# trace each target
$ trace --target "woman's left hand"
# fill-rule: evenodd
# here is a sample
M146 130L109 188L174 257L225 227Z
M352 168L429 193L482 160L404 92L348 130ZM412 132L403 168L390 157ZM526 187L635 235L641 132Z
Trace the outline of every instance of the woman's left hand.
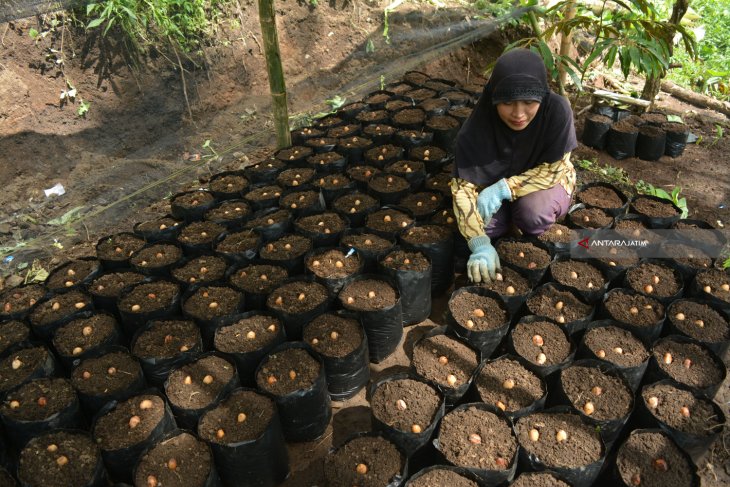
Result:
M503 200L511 200L511 192L506 180L507 179L501 179L480 192L477 198L477 208L484 222L488 222L499 209L501 207Z

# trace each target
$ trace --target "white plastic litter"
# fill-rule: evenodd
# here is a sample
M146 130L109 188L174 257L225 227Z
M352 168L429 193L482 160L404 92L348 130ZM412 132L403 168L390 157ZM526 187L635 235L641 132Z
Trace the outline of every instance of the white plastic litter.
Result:
M64 186L60 183L58 183L52 187L48 189L45 189L44 192L46 197L50 197L52 195L58 195L58 196L62 195L66 193Z

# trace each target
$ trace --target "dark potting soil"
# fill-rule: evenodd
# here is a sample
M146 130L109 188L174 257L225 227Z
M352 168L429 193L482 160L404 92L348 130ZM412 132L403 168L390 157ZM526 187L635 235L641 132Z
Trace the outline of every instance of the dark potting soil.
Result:
M320 197L320 193L317 191L307 190L309 191L299 191L288 194L282 197L280 201L280 207L294 210L297 209L304 209L309 208L319 203Z
M293 146L288 148L280 150L276 154L276 158L282 161L287 161L300 160L310 156L313 152L311 148L302 146Z
M51 274L45 282L46 287L51 290L69 288L74 286L82 282L99 269L99 262L96 260L86 260L78 259L69 262L53 270Z
M451 195L451 190L449 185L452 178L451 174L443 173L439 173L427 179L424 184L424 189L430 190L439 191L447 197Z
M262 362L256 377L256 381L259 388L277 396L285 396L295 391L309 389L314 383L320 372L320 364L305 349L290 348L267 356Z
M644 197L638 197L632 202L632 206L637 213L651 217L672 217L677 215L677 209L669 202L662 202L652 199Z
M26 323L16 320L10 321L0 323L0 355L11 347L19 343L27 340L30 336L30 328Z
M502 268L501 272L497 274L496 279L486 283L482 283L480 286L490 290L494 291L503 296L520 296L529 292L531 288L528 279L521 275L517 272L505 266Z
M434 79L432 79L425 82L424 85L425 87L441 92L449 90L454 89L453 84L448 84L442 81Z
M550 262L550 256L548 252L528 242L510 241L501 241L497 246L497 250L501 261L515 265L522 268L531 269L541 269L547 267Z
M25 312L37 303L47 292L44 286L40 284L32 284L23 287L9 288L0 293L0 316Z
M178 368L171 373L165 385L165 393L170 403L180 408L189 410L202 409L214 403L224 388L229 384L235 373L235 367L226 360L218 356L210 355Z
M183 228L178 239L182 243L193 245L198 245L211 243L217 239L226 229L224 226L210 221L204 221L200 222L193 222Z
M562 481L549 472L526 472L519 475L511 485L513 487L569 487L569 484Z
M443 419L440 425L439 440L439 449L450 463L464 467L488 470L507 470L511 464L517 452L518 444L513 432L508 423L493 413L474 407L471 407L449 413Z
M647 227L641 220L625 219L623 220L619 220L615 222L614 229L619 230L634 230L634 232L628 233L622 232L622 234L627 234L636 237L642 236L641 230L647 229Z
M667 121L667 115L662 113L645 113L640 116L647 124L651 124L653 125L660 126Z
M686 457L671 439L663 433L657 432L642 432L630 436L619 450L616 462L618 472L625 485L639 485L643 487L662 487L666 486L689 487L695 485L692 474L693 467ZM665 464L669 468L664 468Z
M335 190L347 187L351 182L350 178L344 175L340 174L331 174L333 175L328 175L315 180L314 185L319 188L326 190Z
M394 250L386 255L381 262L387 268L403 271L410 271L423 272L427 271L431 264L421 251L414 251Z
M413 214L417 217L429 215L440 208L443 204L443 198L440 193L426 192L408 194L399 201L399 205L411 210Z
M364 150L372 146L373 144L371 140L365 137L359 136L353 136L349 137L341 138L337 146L340 151L345 150L345 151L353 149L360 149Z
M633 391L618 378L604 373L596 367L589 367L573 365L561 371L561 381L563 389L574 408L597 420L605 420L618 419L624 417L632 410L633 400Z
M389 485L397 475L401 474L406 460L397 447L383 437L359 437L351 440L326 457L324 463L324 473L326 485L330 487L349 487L357 485L359 487L381 487Z
M485 365L481 370L475 381L476 388L482 401L488 404L496 405L500 409L511 412L526 408L542 397L546 392L539 377L521 365L518 361L507 358L501 358Z
M172 304L174 299L180 293L180 288L175 284L164 281L157 281L137 285L132 290L119 300L118 305L119 309L126 312L139 313L147 313L167 308Z
M637 126L633 124L631 120L623 119L623 120L613 123L611 126L612 129L617 132L629 134L638 132Z
M115 298L119 296L124 288L140 283L145 279L145 275L130 271L123 271L112 273L104 274L94 280L89 286L89 292L96 296Z
M452 231L447 227L439 225L426 225L414 226L403 233L400 237L403 242L412 245L427 244L432 243L443 242L452 237Z
M111 236L98 243L96 249L96 254L98 259L113 261L124 261L130 257L136 252L140 250L145 244L145 240L132 234L126 233L121 233Z
M583 340L584 344L598 357L603 360L610 362L620 367L635 367L641 364L649 357L649 353L643 343L630 332L626 330L613 326L597 327L586 331Z
M318 168L325 168L332 164L343 160L343 156L335 152L325 152L323 153L315 154L306 159L310 166L314 166ZM335 141L338 139L328 138L316 139L327 142Z
M287 166L284 161L272 158L267 160L245 168L245 174L249 175L253 178L260 174L265 174L275 170L283 170Z
M318 277L327 278L342 278L354 274L360 269L361 265L360 259L357 254L347 257L345 253L338 249L330 249L313 253L307 258L305 263L306 267Z
M17 487L17 483L14 477L4 468L0 468L0 487Z
M472 101L471 95L462 91L454 89L450 89L440 95L448 100L449 100L452 105L464 105Z
M409 157L416 160L423 161L441 161L446 157L447 153L442 149L438 147L432 146L418 146L413 148L409 152Z
M142 222L135 226L135 231L147 234L160 232L168 229L177 227L182 223L171 217L166 216L153 220Z
M438 392L434 387L422 382L409 379L397 379L379 384L370 401L373 415L382 422L400 431L417 434L427 429L434 420L442 400Z
M268 427L276 411L274 402L267 397L254 391L240 389L235 391L226 399L215 408L205 413L200 420L198 427L198 435L204 441L222 444L234 444L254 440L260 437Z
M683 300L674 301L668 316L672 323L683 333L700 341L712 343L717 343L730 339L730 326L724 317L707 305L691 301Z
M374 138L380 136L387 136L392 135L396 131L395 127L389 125L379 124L372 124L366 126L363 130L364 135L370 138ZM410 106L410 103L405 101L400 100L396 100L388 103L400 104L398 103L405 103L401 106ZM385 109L391 110L387 104Z
M360 346L364 338L362 328L358 321L331 313L325 313L317 317L304 328L303 340L311 345L314 350L320 354L329 357L341 358L350 354Z
M329 212L317 214L303 217L297 220L295 227L301 231L314 234L326 234L337 233L347 228L347 222L336 213Z
M575 231L561 224L555 223L542 234L537 239L544 242L561 243L569 243L577 238Z
M703 389L717 384L722 380L724 372L707 351L699 345L691 343L682 343L667 339L655 343L652 353L659 366L669 377L682 384L695 388Z
M691 392L675 387L667 382L663 384L654 384L643 389L642 397L647 409L658 419L671 427L688 434L702 436L709 435L720 430L722 426L711 403L707 400L695 397Z
M183 253L181 249L175 245L159 243L148 247L136 253L130 260L131 265L137 268L148 268L153 269L160 268L178 261L182 257Z
M227 267L227 263L222 258L214 256L204 255L193 259L184 265L171 271L172 276L181 283L193 284L201 282L212 282L220 280L224 277Z
M469 292L463 292L451 298L448 304L449 310L456 321L462 326L470 330L477 331L484 331L493 329L505 324L508 320L508 314L503 303L497 299L487 296L483 296Z
M373 190L379 193L397 193L405 190L410 187L410 183L404 178L390 174L379 174L374 176L369 180L368 187Z
M163 418L165 411L165 403L158 395L147 394L133 397L117 404L114 409L99 417L93 429L93 435L94 439L101 449L107 451L113 451L129 447L145 441Z
M478 357L475 351L458 341L445 335L435 335L421 340L414 346L412 364L419 375L446 388L457 388L469 382L478 364Z
M209 181L209 190L222 193L240 193L247 189L249 185L249 181L241 174L224 174L215 176Z
M620 257L618 257L619 253L619 249L615 247L610 247L609 250L610 257L597 258L597 260L611 267L621 266L626 267L637 264L640 260L638 254L635 250L628 248L620 248Z
M110 395L127 389L136 382L142 373L140 364L132 356L125 352L112 352L101 356L83 360L73 371L71 375L71 382L78 391L89 396L104 395Z
M265 185L252 189L243 195L243 198L248 201L253 202L265 201L278 198L280 197L283 190L280 186L276 185Z
M417 101L418 102L422 101L426 99L435 97L438 93L436 91L425 88L421 88L406 92L404 95Z
M407 125L412 125L423 124L426 119L426 115L425 111L419 108L407 108L402 110L401 110L392 115L392 119L393 123L400 126Z
M446 130L455 129L460 126L460 122L456 118L446 115L431 116L426 122L426 128L436 131L437 130Z
M0 415L19 421L40 421L50 417L69 406L76 398L76 393L68 380L63 378L41 378L29 382L8 394L0 407Z
M236 220L246 217L251 214L251 209L249 205L242 201L226 201L207 211L204 216L205 220L216 222L224 222Z
M568 216L573 224L582 228L603 228L612 224L614 220L613 218L600 208L584 208L571 212Z
M298 314L313 310L328 299L328 293L326 288L317 282L295 281L280 286L272 291L269 295L266 303L268 308L277 310L292 314Z
M113 316L106 314L95 314L89 317L74 320L58 329L55 334L53 340L53 345L55 349L60 355L68 357L82 354L87 350L95 347L102 343L114 332L117 321Z
M550 268L553 279L561 284L581 290L586 291L591 291L603 287L606 281L600 270L593 266L585 262L577 260L567 260L565 261L556 261L552 263Z
M29 316L30 323L34 326L40 326L47 325L82 310L90 309L92 304L91 298L87 295L79 291L73 291L56 295L50 299L41 303L36 306Z
M382 237L368 233L361 234L355 234L343 236L341 243L343 246L352 247L359 250L374 251L381 251L386 250L392 247L393 243Z
M87 434L81 432L61 431L54 431L31 440L20 453L18 469L18 477L22 484L28 487L60 487L89 485L94 478L97 466L100 461L100 452L98 448Z
M394 233L406 228L413 224L414 220L405 213L394 209L385 208L368 215L366 222L366 227L381 231Z
M661 128L653 126L648 125L644 125L639 130L640 134L648 136L654 138L662 137L664 132Z
M393 163L386 168L386 172L397 176L405 179L405 178L413 173L423 172L425 170L424 163L419 161L405 160L401 160Z
M471 114L473 112L473 108L466 106L460 106L458 107L452 108L447 111L447 114L452 117L463 121L467 119Z
M185 300L182 307L185 314L199 320L206 321L232 314L239 310L243 294L230 287L218 286L204 286L199 288Z
M606 124L610 125L614 122L613 121L612 119L606 116L595 113L590 113L586 116L586 120L590 120L590 121L602 124Z
M451 487L478 487L477 483L451 470L443 468L436 468L422 475L416 479L409 482L409 487L442 487L446 486Z
M261 258L276 261L283 261L304 255L312 248L312 241L306 237L298 235L285 235L279 239L269 243L262 247L259 253Z
M340 197L333 204L334 209L347 214L355 214L364 212L379 207L379 204L377 200L371 196L360 192L354 192L356 193L347 194Z
M401 99L394 99L387 102L385 106L386 110L390 112L395 112L399 111L404 108L413 107L413 102Z
M438 111L442 112L449 108L450 104L448 100L443 98L431 98L425 100L418 105L418 108L420 108L427 112Z
M348 284L340 291L339 298L345 308L357 311L370 311L386 309L390 309L396 304L398 297L397 291L391 285L384 281L375 279L361 279Z
M243 253L247 251L255 249L259 242L259 236L250 230L246 230L229 234L216 244L215 250L219 252L235 254L236 253ZM269 219L262 217L260 222L255 223L255 227L266 226ZM272 218L271 218L272 224L276 221ZM257 223L263 223L260 225Z
M200 342L200 332L194 322L189 320L170 320L166 321L157 321L149 328L140 334L133 345L132 352L135 356L145 359L154 358L166 359L174 357L195 347Z
M527 306L532 314L539 316L544 316L560 323L570 322L587 317L591 312L592 306L585 304L576 298L572 293L565 291L560 291L554 288L548 287L543 287L536 293L527 299Z
M229 281L233 287L249 293L260 294L267 294L276 287L280 285L289 276L285 268L279 266L255 264L243 268L230 275Z
M389 144L386 145L378 146L368 150L365 154L365 158L368 163L373 163L374 161L378 161L379 165L383 166L383 161L390 161L398 157L402 154L403 150L400 146Z
M671 257L675 262L697 269L704 269L712 267L712 259L704 252L694 247L674 242L670 242L662 247L663 252L669 257Z
M608 295L604 303L605 308L614 319L621 322L628 323L639 326L652 326L661 320L664 315L665 310L663 305L656 300L652 298L638 294L630 294L621 290L617 290Z
M346 174L353 180L363 183L367 183L372 177L374 175L382 172L382 170L373 166L365 165L358 166L347 168Z
M577 193L576 196L577 201L592 206L611 209L620 208L624 203L618 193L611 188L603 186L593 186Z
M673 227L677 229L686 231L686 233L693 241L704 245L721 247L725 242L723 236L717 232L707 232L708 228L715 228L708 223L707 225L701 225L680 220Z
M306 183L310 182L315 175L315 170L311 168L294 168L282 171L277 178L276 181L279 186L286 188L296 187Z
M511 338L515 351L522 357L532 363L542 366L546 366L560 364L569 356L571 349L570 343L560 327L556 324L545 321L538 321L530 323L519 323L514 327Z
M413 86L417 86L421 85L430 80L430 77L424 73L417 71L407 71L403 77L403 81L410 84L412 89Z
M377 93L367 97L363 101L364 103L369 104L375 105L384 103L390 99L392 95L388 93Z
M287 210L281 209L282 210L275 211L250 220L244 225L244 229L253 229L266 227L287 221L291 215ZM220 244L217 249L221 250Z
M538 457L546 467L575 468L591 464L599 460L603 454L599 433L593 427L583 424L579 416L572 414L556 414L536 413L516 420L515 429L520 445L529 453ZM566 438L561 441L557 440L559 431L566 433ZM531 437L531 430L536 430L538 434L536 442Z
M670 297L675 295L679 291L682 281L681 276L672 269L663 265L646 262L639 265L628 270L626 276L629 286L633 289L641 293L649 294L661 297Z
M180 434L158 443L141 458L135 470L135 485L142 486L154 485L176 487L200 487L204 486L212 465L211 453L205 443L189 433L181 432Z
M214 201L214 196L210 192L203 190L199 190L197 191L185 192L173 197L171 200L171 204L189 210L210 204Z
M246 353L261 349L273 341L277 336L281 326L280 321L276 318L264 315L254 315L239 320L231 325L222 327L218 329L215 335L214 345L216 350L226 353Z
M7 357L0 362L0 392L8 391L23 383L40 367L48 360L50 352L44 347L41 346L37 347L22 349Z

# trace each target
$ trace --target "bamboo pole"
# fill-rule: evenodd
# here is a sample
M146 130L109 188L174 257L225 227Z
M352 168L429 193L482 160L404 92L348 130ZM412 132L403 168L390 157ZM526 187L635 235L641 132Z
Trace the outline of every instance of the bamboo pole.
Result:
M274 122L277 138L277 148L291 147L291 138L289 126L286 85L282 65L275 19L274 0L258 0L259 17L263 39L264 50L266 59L273 110Z

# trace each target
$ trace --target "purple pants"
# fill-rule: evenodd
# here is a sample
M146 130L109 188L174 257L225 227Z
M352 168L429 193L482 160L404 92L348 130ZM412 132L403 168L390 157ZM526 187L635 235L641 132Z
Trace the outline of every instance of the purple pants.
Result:
M559 219L566 215L569 208L571 197L560 184L549 189L536 191L511 202L504 203L487 225L485 231L490 238L497 238L503 236L509 231L510 223L514 223L524 234L532 236L540 235Z

